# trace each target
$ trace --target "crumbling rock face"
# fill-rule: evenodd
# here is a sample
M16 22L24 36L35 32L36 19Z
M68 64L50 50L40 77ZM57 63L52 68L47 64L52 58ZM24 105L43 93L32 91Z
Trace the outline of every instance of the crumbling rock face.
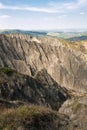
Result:
M47 70L47 71L55 81L68 89L69 89L83 93L87 92L87 59L86 55L78 51L73 50L70 48L65 47L58 39L49 37L38 38L34 38L27 35L16 35L10 34L12 35L0 35L0 64L2 67L7 66L13 69L16 69L17 71L27 75L33 76L37 74L36 73L44 68Z
M61 105L65 100L69 98L69 96L66 90L60 87L51 77L47 72L45 69L38 72L34 78L33 78L29 76L23 75L11 70L8 71L8 70L4 68L0 70L0 98L5 99L9 101L19 100L21 101L25 101L26 103L30 103L38 105L42 105L47 106L55 110L58 110Z
M86 130L87 128L87 116L86 118L87 112L87 58L86 54L81 53L83 52L73 50L69 47L64 46L59 40L55 38L47 37L37 38L26 35L14 35L10 34L12 35L0 35L0 104L3 109L3 106L6 106L6 108L13 107L19 107L17 106L28 104L26 105L32 104L41 105L49 107L55 110L59 110L60 114L60 118L58 120L56 115L55 118L56 120L57 118L57 122L55 122L54 126L58 125L58 127L51 128L50 124L54 124L49 122L48 120L48 127L46 121L44 127L45 126L47 126L43 129L53 129L58 130L56 129L63 130ZM27 129L25 128L20 125L18 129ZM41 117L42 121L45 121L42 117ZM37 123L37 120L35 120L35 123ZM40 120L38 120L38 123L40 123ZM26 119L25 117L25 121L26 123ZM69 98L72 97L74 98ZM30 119L28 122L29 123Z
M72 130L87 130L87 95L83 95L85 96L77 97L73 97L73 98L66 101L59 110L60 113L68 115L71 121L70 126L71 129L72 127Z

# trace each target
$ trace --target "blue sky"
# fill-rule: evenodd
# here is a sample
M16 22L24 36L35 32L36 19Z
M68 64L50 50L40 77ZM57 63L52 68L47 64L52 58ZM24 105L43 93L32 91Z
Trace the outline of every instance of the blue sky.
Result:
M67 29L87 29L87 0L0 0L0 29L17 29L34 30L42 30Z

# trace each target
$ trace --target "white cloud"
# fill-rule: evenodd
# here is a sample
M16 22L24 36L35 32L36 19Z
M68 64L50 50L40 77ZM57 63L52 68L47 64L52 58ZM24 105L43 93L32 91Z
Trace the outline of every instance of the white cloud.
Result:
M87 5L87 0L77 0L78 5L82 5L80 6L84 5Z
M12 16L6 15L0 15L0 19L10 18Z
M61 15L58 16L59 19L63 19L67 17L67 15L65 14Z
M0 3L0 9L3 9L4 7L2 3Z
M67 2L63 3L55 2L51 2L48 4L52 7L56 8L56 10L60 10L61 12L64 11L74 10L80 8L85 7L83 6L87 6L87 0L74 0L76 1L65 3Z
M30 11L39 12L52 13L56 13L68 11L80 8L84 6L87 6L87 0L74 0L76 1L66 3L65 1L65 3L63 2L64 3L60 2L62 3L56 2L51 2L47 5L49 6L45 8L44 7L40 7L26 6L27 7L23 6L17 6L11 5L13 6L7 5L3 5L5 4L0 3L0 9L15 10Z
M23 7L19 6L11 6L3 5L1 2L0 4L0 9L14 10L18 10L29 11L41 12L52 13L57 13L57 10L51 7L46 8L42 7L42 8L29 6L24 7L26 6Z
M86 13L84 12L80 12L80 15L84 15Z
M23 10L32 11L41 12L52 13L56 13L58 11L52 8L42 8L30 7L25 7L23 8L18 8L18 10Z

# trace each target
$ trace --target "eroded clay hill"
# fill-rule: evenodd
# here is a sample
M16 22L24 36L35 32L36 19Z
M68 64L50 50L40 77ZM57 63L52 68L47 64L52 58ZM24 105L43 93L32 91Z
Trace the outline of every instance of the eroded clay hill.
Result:
M84 93L86 93L87 91L87 55L82 53L82 52L74 50L69 47L65 46L59 40L55 38L47 37L37 38L26 35L14 35L10 34L12 35L0 35L0 64L2 67L6 67L6 66L16 70L21 73L24 74L31 76L35 76L37 73L43 69L46 69L48 74L58 83L62 86L66 87L68 89L79 92Z

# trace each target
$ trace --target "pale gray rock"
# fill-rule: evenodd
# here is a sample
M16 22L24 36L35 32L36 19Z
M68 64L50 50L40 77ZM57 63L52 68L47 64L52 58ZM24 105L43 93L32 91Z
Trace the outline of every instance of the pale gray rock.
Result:
M59 110L60 113L68 115L71 121L70 125L70 129L72 125L73 127L73 129L71 130L87 130L87 96L85 95L83 96L77 97L73 97L73 98L66 101Z
M63 45L58 39L49 37L35 38L34 36L34 38L27 35L21 35L12 34L8 35L0 35L0 65L3 66L7 66L17 70L18 72L32 76L34 76L36 73L44 68L47 70L47 71L56 82L70 90L78 91L78 93L83 93L87 92L87 56L81 52L80 51L76 51L70 48Z

